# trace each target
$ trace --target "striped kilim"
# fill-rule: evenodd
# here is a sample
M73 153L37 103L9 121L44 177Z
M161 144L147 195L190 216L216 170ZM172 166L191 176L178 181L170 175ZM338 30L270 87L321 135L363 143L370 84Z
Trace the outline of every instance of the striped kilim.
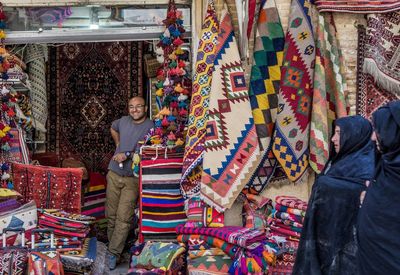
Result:
M321 173L329 157L329 149L330 139L332 132L332 124L335 119L347 115L347 108L345 91L346 87L344 76L344 72L343 61L338 41L336 35L336 31L332 14L318 15L318 23L316 36L316 56L314 78L313 107L311 117L310 142L310 158L309 156L310 165L316 173Z
M384 13L396 11L400 10L400 1L396 0L316 0L315 2L317 9L321 12L335 12L358 13L366 13L370 14L377 13Z
M233 32L230 16L226 8L222 12L220 28L218 36L217 48L210 94L209 112L206 130L205 150L203 160L203 168L200 195L203 200L220 212L231 206L254 172L260 160L259 155L259 146L250 104L249 96L241 63L237 44Z
M212 0L210 1L208 7L207 15L203 24L199 42L192 86L192 95L190 107L190 113L188 119L188 129L186 139L185 152L183 162L183 166L181 184L182 193L185 195L190 195L199 191L199 184L201 172L201 166L204 149L204 144L206 128L206 123L208 119L209 98L215 55L218 31L218 25L215 11Z
M259 194L267 184L271 177L277 165L277 161L273 154L268 154L272 151L270 146L276 119L276 115L278 106L278 94L281 76L281 68L283 60L284 42L284 34L280 20L278 11L276 7L275 0L267 0L264 4L260 11L257 28L255 50L253 55L254 59L254 65L252 66L249 89L249 94L254 121L260 146L262 161L246 187L249 192Z
M315 60L315 46L309 10L311 5L309 0L292 0L288 31L285 40L285 51L283 64L281 73L282 75L278 103L278 111L273 144L273 152L284 170L290 181L295 182L299 181L304 174L308 166L309 146L308 148L312 98L313 82L313 64Z
M157 238L170 236L175 237L175 227L186 222L186 215L184 209L184 200L180 192L180 183L182 164L182 159L158 159L154 160L142 160L141 165L140 188L141 192L140 201L140 239L144 238Z

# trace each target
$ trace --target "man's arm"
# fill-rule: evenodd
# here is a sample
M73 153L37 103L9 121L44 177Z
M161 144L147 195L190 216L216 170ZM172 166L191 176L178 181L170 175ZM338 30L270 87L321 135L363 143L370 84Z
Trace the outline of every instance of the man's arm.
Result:
M112 128L110 128L111 135L116 145L116 147L118 147L120 143L120 138L119 133Z

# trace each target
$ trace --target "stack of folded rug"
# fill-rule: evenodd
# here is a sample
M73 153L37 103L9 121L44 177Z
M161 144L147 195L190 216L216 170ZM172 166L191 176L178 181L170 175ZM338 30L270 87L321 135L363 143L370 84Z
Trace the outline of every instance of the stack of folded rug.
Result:
M275 198L274 208L270 217L270 232L269 239L277 243L280 248L277 257L276 264L268 270L268 275L288 275L292 274L293 267L295 262L299 241L307 208L307 203L293 196L279 196Z

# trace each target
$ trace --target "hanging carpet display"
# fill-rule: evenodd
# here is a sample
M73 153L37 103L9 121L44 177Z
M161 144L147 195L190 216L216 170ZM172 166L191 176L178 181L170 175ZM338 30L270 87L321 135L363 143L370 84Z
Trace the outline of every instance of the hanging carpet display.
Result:
M258 141L243 69L240 59L237 42L233 34L233 29L230 16L225 6L222 12L215 59L210 92L208 119L206 126L205 148L203 160L203 170L201 180L201 198L208 204L220 212L231 207L237 197L255 171L260 160L260 153Z
M330 139L332 135L332 122L336 119L347 115L346 88L343 59L336 34L336 29L332 14L318 15L318 23L316 35L316 57L314 75L314 86L311 118L310 141L310 158L309 156L310 165L317 174L321 173L327 162L329 157L329 151Z
M367 14L366 41L364 57L363 72L368 73L373 76L374 80L378 86L400 97L400 11L397 12L381 14Z
M365 46L367 42L366 29L362 26L358 26L358 46L357 77L357 97L356 112L366 118L371 119L372 113L382 106L391 101L400 99L400 97L381 88L376 85L372 76L368 74L363 72L363 68L365 51Z
M109 132L110 125L113 120L119 118L127 112L127 100L134 95L142 95L142 42L116 42L114 43L86 43L68 44L50 48L48 92L49 106L49 128L47 134L47 151L57 152L62 159L72 155L83 161L91 172L106 172L109 161L115 149L115 145Z
M258 194L265 188L274 173L275 169L282 169L278 165L277 161L272 152L270 146L276 119L276 115L278 106L278 93L280 84L284 45L284 34L280 20L278 11L274 0L267 0L261 10L259 16L257 28L254 56L254 64L251 71L249 90L249 94L253 115L262 155L262 161L246 187L246 190L251 193Z
M308 160L309 150L309 134L312 102L313 80L314 71L313 66L315 59L315 47L311 21L309 14L309 8L310 4L308 0L292 0L291 7L291 13L289 19L289 28L285 40L285 51L283 64L281 73L282 75L278 103L278 111L274 137L273 151L277 159L281 165L290 181L295 182L299 181L305 173L309 164Z
M210 0L207 9L207 15L204 21L199 39L199 43L197 53L197 58L194 70L192 86L192 95L188 120L185 150L183 162L181 186L182 184L182 193L187 196L192 195L198 192L201 172L200 173L204 148L204 142L206 131L206 124L208 120L209 100L210 88L212 79L218 31L219 27L217 21L215 9L212 0Z

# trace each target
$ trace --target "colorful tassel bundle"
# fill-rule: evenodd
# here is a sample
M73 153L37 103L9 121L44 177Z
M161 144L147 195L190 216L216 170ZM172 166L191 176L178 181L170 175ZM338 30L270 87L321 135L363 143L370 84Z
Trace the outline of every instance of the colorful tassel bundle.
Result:
M157 46L156 53L163 56L163 64L157 72L156 95L162 104L162 109L155 117L155 129L154 134L158 138L150 138L146 140L153 145L158 144L169 147L182 146L185 139L185 135L184 131L188 115L189 98L191 91L191 79L189 73L189 55L187 51L181 48L184 43L183 34L185 30L182 25L183 23L182 12L176 9L174 1L170 0L167 17L164 21L165 29Z

